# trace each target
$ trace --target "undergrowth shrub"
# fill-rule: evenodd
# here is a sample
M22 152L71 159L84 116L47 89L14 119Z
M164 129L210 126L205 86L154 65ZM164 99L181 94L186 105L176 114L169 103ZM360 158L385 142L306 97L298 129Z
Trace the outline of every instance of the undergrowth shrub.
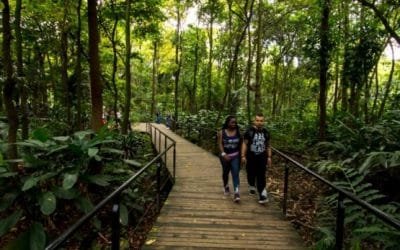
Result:
M331 133L332 141L319 143L317 148L323 159L313 166L321 173L329 178L334 184L355 195L361 199L373 205L395 218L400 219L400 205L394 196L386 192L385 185L392 185L399 182L398 175L400 163L400 111L393 111L385 116L378 124L366 125L356 118L351 116L347 117L345 122L339 121ZM353 249L396 249L400 244L400 232L387 225L369 212L345 198L345 226L346 248ZM338 194L334 193L329 195L323 200L319 214L320 227L317 236L319 240L315 246L320 249L329 249L333 248L335 241L334 233L335 229L335 213ZM386 183L382 183L380 176L384 174L389 177Z

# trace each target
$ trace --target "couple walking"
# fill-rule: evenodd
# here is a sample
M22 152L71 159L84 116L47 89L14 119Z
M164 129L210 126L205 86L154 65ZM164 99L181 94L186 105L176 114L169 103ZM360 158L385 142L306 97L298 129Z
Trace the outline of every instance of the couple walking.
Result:
M240 164L246 165L247 176L247 180L249 187L249 193L254 196L258 190L259 202L261 204L268 202L266 187L266 173L267 165L271 167L271 149L269 144L270 138L269 132L264 127L264 115L260 113L255 116L253 123L245 132L242 139L239 129L237 125L237 121L235 116L228 116L226 119L222 129L218 134L218 145L221 153L220 157L222 168L222 176L224 188L224 194L229 196L230 192L228 181L229 179L229 174L231 171L233 185L234 197L234 201L237 202L241 199L239 190L240 182L239 176Z

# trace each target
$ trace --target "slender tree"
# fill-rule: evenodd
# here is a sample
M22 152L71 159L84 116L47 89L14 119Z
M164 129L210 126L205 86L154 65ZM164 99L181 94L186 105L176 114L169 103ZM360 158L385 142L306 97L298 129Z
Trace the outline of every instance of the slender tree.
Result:
M131 16L131 2L130 0L126 0L126 11L125 15L126 19L125 28L125 39L126 47L125 70L126 79L125 84L125 103L123 112L122 131L123 134L127 134L128 131L129 121L130 106L132 93L131 92L131 40L130 42L131 34L130 24Z
M74 88L75 90L76 88L76 96L77 100L76 107L77 114L76 121L76 127L79 131L83 129L82 106L83 91L82 90L82 66L81 62L83 47L81 39L82 24L81 17L81 12L82 0L78 0L77 3L76 11L77 15L77 21L76 40L75 38L76 46L76 61L75 70L76 82Z
M178 0L175 2L176 8L177 20L176 24L175 43L175 67L174 77L175 82L174 99L174 121L178 121L178 110L179 90L179 80L181 68L181 57L180 59L181 51L181 34L180 30L181 22L181 12L180 1ZM175 123L172 128L175 129Z
M88 18L89 40L89 62L90 72L91 102L91 128L97 132L102 126L103 102L102 96L103 86L101 80L101 72L99 56L99 38L97 16L97 0L88 0Z
M262 53L262 41L263 36L262 36L264 28L263 27L263 14L262 5L263 1L259 0L258 2L257 19L257 30L255 46L256 48L256 59L255 86L254 91L255 95L254 100L254 111L256 114L260 112L261 112L261 92L262 70L262 65L261 61Z
M5 81L3 89L3 97L7 116L8 120L8 159L17 159L17 149L16 145L18 124L18 116L16 110L15 104L16 86L15 80L13 78L13 66L11 52L11 36L10 13L10 8L8 0L2 0L3 4L2 17L2 30L3 36L2 49L4 69Z
M28 139L29 133L29 122L28 91L28 87L27 89L23 65L22 35L21 26L21 20L22 4L22 0L16 0L14 29L15 31L15 42L16 60L16 64L17 76L19 85L21 102L20 108L21 116L21 125L22 131L21 135L22 139Z
M319 108L319 137L320 141L325 140L326 136L326 125L327 127L326 118L326 106L327 92L328 78L327 80L329 65L329 46L330 48L329 41L329 19L331 3L330 0L322 0L322 12L320 32L321 41L320 44L320 82L319 87L320 85Z

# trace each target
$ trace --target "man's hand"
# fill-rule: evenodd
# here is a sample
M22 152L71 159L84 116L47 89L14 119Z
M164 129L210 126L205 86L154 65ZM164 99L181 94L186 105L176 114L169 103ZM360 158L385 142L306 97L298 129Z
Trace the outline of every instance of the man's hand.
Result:
M241 162L243 166L246 165L247 161L246 157L242 156L241 158Z

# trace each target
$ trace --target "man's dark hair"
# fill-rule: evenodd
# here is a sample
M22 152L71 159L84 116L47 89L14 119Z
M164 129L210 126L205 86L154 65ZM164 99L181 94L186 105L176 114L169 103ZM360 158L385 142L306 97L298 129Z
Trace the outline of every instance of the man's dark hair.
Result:
M263 113L259 112L255 114L257 115L256 116L260 117L264 117Z

